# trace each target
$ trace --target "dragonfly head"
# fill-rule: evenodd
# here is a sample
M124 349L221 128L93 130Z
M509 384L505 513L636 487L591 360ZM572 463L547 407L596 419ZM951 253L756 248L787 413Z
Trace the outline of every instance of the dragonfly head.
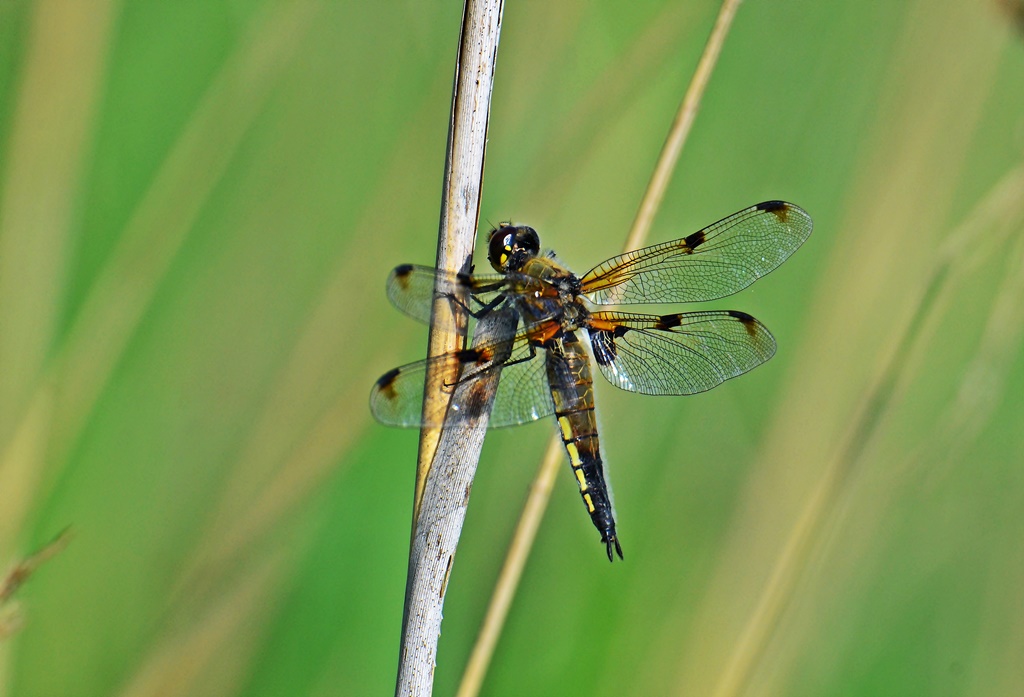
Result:
M516 226L509 223L501 223L498 227L492 230L490 236L488 258L493 268L499 272L512 272L519 271L528 260L538 254L540 247L539 237L536 231L528 226Z

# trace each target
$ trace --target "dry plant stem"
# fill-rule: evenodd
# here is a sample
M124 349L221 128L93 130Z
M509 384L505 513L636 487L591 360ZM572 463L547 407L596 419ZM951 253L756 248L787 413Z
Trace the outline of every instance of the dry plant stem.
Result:
M436 450L436 455L423 492L423 514L417 523L411 546L411 561L407 589L407 603L396 695L430 695L432 690L437 642L440 632L443 604L466 511L479 454L500 375L500 368L480 378L459 382L451 398L452 408L470 414L457 428L444 428ZM479 323L473 341L478 344L514 334L518 316L508 308L487 314ZM494 359L498 367L507 358L507 354Z
M769 578L724 670L714 693L714 697L735 697L747 693L751 680L781 618L791 601L830 512L837 509L836 503L868 447L878 432L884 416L892 406L899 382L913 347L928 317L934 310L956 260L955 251L975 246L982 233L1008 216L1019 215L1024 196L1023 170L1018 168L1002 179L960 226L952 232L939 250L936 264L926 280L908 318L903 324L894 348L866 392L836 455L830 462L788 537Z
M183 130L154 174L153 181L139 199L116 243L82 299L68 329L13 424L9 438L0 454L0 550L9 548L23 526L33 501L43 501L57 480L109 380L168 270L252 123L285 68L318 9L319 2L273 3L256 15L236 47L216 73ZM59 34L54 41L67 40ZM44 59L53 61L49 51Z
M64 550L67 546L71 538L70 529L65 529L42 548L25 559L19 562L0 579L0 605L10 599L30 576L43 564Z
M907 476L917 478L926 463L931 463L929 477L934 482L943 478L977 442L979 436L1005 397L1010 383L1007 377L1016 358L1020 355L1024 328L1024 261L1024 232L1020 229L1022 221L1018 220L1015 228L1019 237L1016 246L1009 254L1010 266L996 294L977 347L962 375L954 400L933 428L933 435L922 443L918 451L904 467Z
M421 432L411 544L396 695L431 695L444 597L486 423L498 373L455 390L450 404L462 406L459 400L471 396L473 409L484 408L480 429L468 423L456 433L453 429L424 428ZM476 231L492 88L504 0L466 0L456 66L443 188L436 265L440 270L469 272ZM428 357L462 348L466 319L453 311L452 304L439 299L434 308L428 346ZM441 385L455 382L459 376L429 370L426 377L424 414L440 413L449 407ZM478 326L477 337L491 332L504 333L502 325L511 319L504 313L496 313Z
M0 579L0 643L16 632L23 626L23 616L16 602L12 598L20 588L36 571L40 566L64 550L71 539L70 529L65 529L56 538L28 557L15 563Z
M533 483L508 551L486 614L460 685L457 697L475 697L479 692L510 607L512 599L549 500L556 471L562 461L561 444L557 436L552 440ZM641 247L647 236L699 109L701 100L741 0L724 0L699 62L672 125L624 246L626 251Z
M466 0L456 65L441 206L438 246L435 267L451 272L469 272L475 243L493 79L504 0ZM462 348L467 328L465 316L453 312L452 304L439 299L435 304L428 343L428 357ZM440 428L423 428L421 432L414 503L413 528L418 520L423 489L440 435ZM433 372L427 374L424 413L442 414L446 406L441 396L441 383L455 378Z
M668 135L629 233L625 246L626 251L640 248L646 239L682 150L698 112L702 98L741 0L723 0L716 21Z

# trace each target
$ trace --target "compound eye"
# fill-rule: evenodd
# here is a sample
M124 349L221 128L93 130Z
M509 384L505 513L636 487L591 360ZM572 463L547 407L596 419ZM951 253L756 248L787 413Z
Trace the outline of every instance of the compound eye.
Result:
M539 234L531 227L525 226L520 229L516 242L518 247L529 252L530 256L535 256L539 253L540 247Z
M513 248L514 240L513 229L508 224L503 224L492 231L489 239L488 258L493 268L499 271L503 271L508 262Z

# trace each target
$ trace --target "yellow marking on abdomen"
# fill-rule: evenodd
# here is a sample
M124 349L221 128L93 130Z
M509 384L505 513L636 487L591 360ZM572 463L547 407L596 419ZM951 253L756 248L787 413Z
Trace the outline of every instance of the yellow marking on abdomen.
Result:
M586 492L589 487L588 487L583 470L581 469L575 469L574 471L577 479L579 483L579 487L581 492Z
M592 513L596 510L592 500L590 494L584 493L583 497L590 513Z
M563 440L570 440L573 436L570 422L567 416L558 416L558 421L562 434Z
M570 442L565 444L566 449L570 459L571 464L575 467L582 467L582 462L577 447L575 443Z

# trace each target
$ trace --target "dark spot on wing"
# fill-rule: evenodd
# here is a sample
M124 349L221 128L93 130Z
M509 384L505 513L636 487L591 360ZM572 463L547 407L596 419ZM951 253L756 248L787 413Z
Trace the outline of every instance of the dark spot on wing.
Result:
M470 274L460 273L456 274L457 283L462 287L472 287L472 278Z
M414 268L412 264L404 264L397 266L394 270L394 275L397 281L401 284L404 290L408 287L408 279Z
M694 233L684 238L684 242L688 253L692 251L705 242L705 235L703 230Z
M463 364L475 363L480 364L492 360L494 353L492 349L467 348L459 351L455 354L459 362Z
M758 329L758 325L756 319L749 314L739 311L729 310L728 314L742 323L748 334L752 337L756 336Z
M377 382L378 389L382 392L387 399L392 400L397 396L393 388L394 381L401 372L400 368L394 368L380 377Z
M658 322L655 327L656 329L663 330L668 330L681 325L681 315L677 314L672 314L670 315L665 315L660 317Z
M775 200L762 202L756 205L757 209L775 214L781 223L786 223L790 208L789 204L783 201Z
M469 363L474 362L479 358L480 352L474 348L467 349L464 349L456 352L456 358L461 363Z

